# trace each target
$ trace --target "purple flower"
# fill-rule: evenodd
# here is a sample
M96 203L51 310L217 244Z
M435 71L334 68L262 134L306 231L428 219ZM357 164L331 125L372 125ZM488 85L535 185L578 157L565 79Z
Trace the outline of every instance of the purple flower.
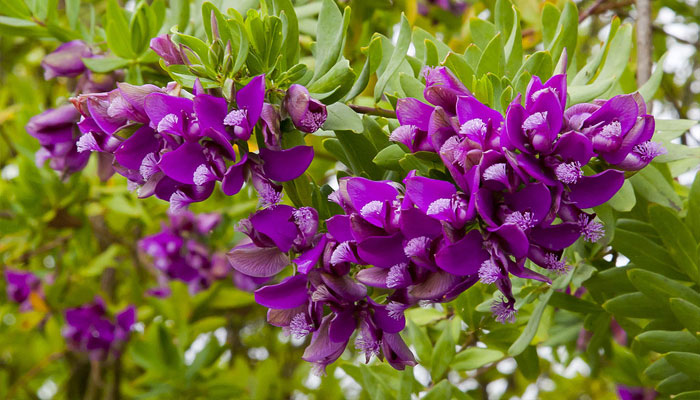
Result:
M291 118L294 124L300 131L308 133L314 133L321 127L326 120L327 116L326 106L317 100L310 97L308 90L303 85L293 84L288 88L284 101L284 107L287 113Z
M129 306L115 316L114 320L107 317L104 301L97 296L92 303L75 308L67 309L64 314L66 323L62 330L62 334L72 351L87 353L91 359L103 360L112 355L118 355L122 350L123 346L128 339L131 328L136 321L136 315L134 306Z
M49 160L49 166L53 169L68 175L83 169L89 160L89 153L80 153L76 145L78 134L75 128L80 116L72 105L67 104L55 109L50 109L31 118L25 128L30 135L38 139L41 147L36 154L36 162L39 167Z
M172 41L168 34L163 34L150 40L150 48L163 59L166 66L177 64L185 64L181 54L179 50Z
M193 293L206 288L216 279L222 279L230 274L230 268L224 256L213 252L203 241L203 236L207 234L220 223L220 214L202 214L196 215L189 212L182 212L171 215L169 227L164 225L161 232L144 238L139 241L139 248L154 259L154 266L168 279L184 281ZM238 276L239 284L247 288L256 284L242 280L246 276Z
M44 76L46 80L56 77L75 77L82 74L87 70L81 58L89 58L93 56L92 52L85 42L78 40L74 40L61 45L43 59L41 64L44 69Z
M5 271L6 289L7 295L10 300L19 304L21 310L28 310L32 308L32 304L30 296L34 293L39 293L40 289L40 280L33 273L29 272L6 269Z

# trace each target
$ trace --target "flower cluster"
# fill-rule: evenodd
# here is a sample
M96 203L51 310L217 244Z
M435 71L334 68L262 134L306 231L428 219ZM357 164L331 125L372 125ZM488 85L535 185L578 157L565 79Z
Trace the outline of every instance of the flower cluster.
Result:
M242 290L252 291L267 280L248 276L237 271L232 271L224 254L212 251L205 243L205 236L211 232L222 220L218 213L200 214L196 215L190 212L170 213L170 225L163 225L161 232L144 238L139 241L139 248L153 258L155 267L162 273L159 277L161 287L153 289L149 293L159 296L165 296L169 295L167 280L178 280L188 284L190 291L194 293L209 287L213 281L228 277L233 272L234 283Z
M131 188L138 188L139 197L155 196L169 202L173 211L210 197L217 181L221 182L221 190L227 195L237 194L249 178L264 205L276 204L281 199L281 186L276 183L295 179L305 171L313 157L313 147L301 145L287 149L281 148L280 113L277 107L265 102L265 77L261 75L253 78L235 93L236 106L231 108L226 99L207 94L198 82L191 97L179 97L180 89L175 84L162 89L152 85L135 86L120 82L117 89L109 92L79 96L72 101L83 116L79 126L83 134L78 143L78 151L97 151L113 155L113 169L127 178ZM295 122L304 131L314 131L325 121L326 111L324 106L316 110L311 110L308 92L303 86L300 94L291 90L287 96L296 108L288 112L294 117L294 111L302 110L303 118ZM258 121L262 121L261 132L265 146L254 153L248 142ZM306 108L301 104L306 97Z
M528 260L547 271L564 274L569 268L562 252L580 238L594 243L605 234L595 214L583 211L607 202L624 184L624 170L639 170L664 150L650 140L655 126L639 95L621 95L608 100L566 108L566 76L557 74L545 83L534 77L528 88L523 106L518 95L504 116L479 102L445 67L425 70L426 87L424 96L432 105L412 98L399 99L397 106L399 125L390 138L413 151L437 152L446 169L443 180L420 176L412 170L401 184L390 181L374 181L359 177L343 178L329 199L340 205L344 212L325 221L326 233L320 233L316 210L279 205L260 210L239 224L251 241L235 247L228 255L233 268L252 276L271 277L281 273L291 261L297 266L294 274L255 291L256 302L269 308L268 321L298 336L313 335L303 357L322 369L341 355L356 330L355 347L369 357L383 355L395 369L416 363L398 333L405 327L404 310L421 302L447 302L478 282L495 285L503 296L491 306L497 322L512 322L517 318L510 276L549 282L550 278L525 266Z
M124 344L129 339L129 333L136 320L136 312L132 305L115 315L114 322L107 317L104 301L97 296L92 303L66 310L65 315L66 324L61 331L71 350L88 354L91 359L98 360L105 360L110 354L117 356L121 351Z
M5 274L6 290L8 299L19 304L22 311L31 310L38 300L32 296L42 296L41 289L41 281L37 276L30 272L6 269Z
M89 160L89 153L81 154L75 145L80 135L75 128L80 119L80 114L69 103L53 109L49 109L31 118L26 126L27 133L39 140L41 147L36 154L36 163L40 166L48 161L51 168L67 176L83 169ZM107 74L96 74L86 68L82 58L94 58L102 56L95 54L89 46L80 40L75 40L63 44L43 59L41 64L44 70L45 79L49 80L57 77L78 78L75 88L75 93L88 93L112 89L120 75L119 73Z

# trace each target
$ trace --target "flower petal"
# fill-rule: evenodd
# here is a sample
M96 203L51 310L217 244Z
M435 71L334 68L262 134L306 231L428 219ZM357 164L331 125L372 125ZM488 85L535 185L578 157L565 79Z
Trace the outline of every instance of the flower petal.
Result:
M266 176L270 179L283 182L292 180L302 175L306 170L313 159L314 154L313 147L309 146L297 146L289 149L281 150L260 149L260 158L264 160L263 169Z
M305 275L296 275L285 278L278 284L265 286L255 291L255 301L259 304L272 309L289 309L297 307L307 302L308 298L307 279Z
M436 254L435 259L438 266L445 271L457 276L463 276L475 274L477 273L481 265L488 257L488 253L483 248L483 239L478 230L472 230L465 235L465 237L454 243L448 244L441 248Z
M272 247L267 248L259 247L252 243L240 245L233 248L227 255L229 262L233 268L240 272L253 277L267 277L274 276L285 268L289 263L289 259L287 255L276 248Z
M617 193L624 183L624 173L617 170L610 169L595 175L581 177L578 182L570 186L569 199L581 209L591 208L602 204L609 200Z

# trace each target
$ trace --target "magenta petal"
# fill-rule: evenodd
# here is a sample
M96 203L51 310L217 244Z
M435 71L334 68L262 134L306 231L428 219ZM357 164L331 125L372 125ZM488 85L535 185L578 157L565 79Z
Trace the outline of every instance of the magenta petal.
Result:
M236 93L236 102L239 109L245 109L247 112L247 119L250 127L252 128L259 120L263 105L265 93L265 75L260 75L251 79L250 82Z
M326 273L322 273L321 277L324 283L336 294L346 301L354 302L366 297L367 292L367 288L346 275L340 276Z
M286 253L290 250L292 245L298 234L298 227L291 221L294 209L293 207L286 205L277 205L259 211L252 215L249 220L254 230L269 237L281 251Z
M611 169L592 176L585 176L579 179L577 183L570 185L569 199L581 209L591 208L603 204L615 195L624 183L624 172Z
M606 124L612 121L616 121L620 122L621 128L621 132L626 132L630 130L637 120L639 109L638 103L636 102L633 94L624 94L615 96L603 104L600 108L593 112L585 122L589 126L593 126L599 124Z
M506 249L516 258L524 257L527 253L529 246L529 242L527 237L523 231L515 225L511 224L505 224L494 230L493 233L499 236L502 240Z
M355 330L357 324L354 317L354 309L346 310L336 313L330 323L329 330L329 337L332 342L347 342L352 334Z
M330 322L333 316L329 314L324 317L319 328L314 332L310 343L306 348L301 358L307 362L316 363L322 370L329 364L337 360L346 348L347 342L334 342L330 340L329 331Z
M230 166L226 172L222 181L221 188L225 195L232 196L239 192L245 181L246 164L247 160L247 154L244 154L238 163Z
M364 206L373 201L378 201L382 203L391 202L398 196L398 190L394 187L390 181L374 181L360 177L354 177L346 180L346 190L353 207L357 212L361 211Z
M380 267L389 268L393 266L407 261L403 246L403 237L400 233L396 233L390 236L375 236L367 238L358 243L358 254L362 260L368 264Z
M417 365L414 355L398 333L388 333L383 336L381 344L383 354L389 364L394 368L398 370L404 370L406 366L413 366Z
M534 228L530 231L529 238L532 243L550 250L562 250L573 244L580 236L580 226L576 223L560 223L562 224L555 225L545 228Z
M402 233L406 239L410 239L421 236L424 236L432 238L439 236L442 232L442 225L438 220L426 215L421 211L415 208L411 208L401 211L400 228Z
M183 112L188 115L193 112L193 101L189 99L172 96L162 93L152 93L145 97L145 110L151 122L151 126L155 128L164 117L169 114L174 114L181 118Z
M274 276L286 267L289 263L289 259L286 254L276 248L272 247L267 248L259 247L252 243L240 245L233 248L227 255L229 262L233 268L240 272L253 277L267 277Z
M445 271L457 276L464 276L477 273L482 263L488 258L488 254L483 248L483 239L478 230L472 230L465 235L465 237L454 243L448 244L438 251L435 257L435 260L438 266Z
M173 151L163 154L158 164L162 171L171 178L186 184L194 184L194 174L198 167L203 164L207 165L207 160L205 156L203 147L197 142L186 142Z
M389 268L373 267L360 270L356 275L356 280L368 286L382 288L388 288L386 281L388 275L390 270Z
M315 246L299 255L300 256L292 261L298 266L298 271L304 274L308 274L311 270L318 262L325 248L327 242L327 238L324 234Z
M415 125L419 130L428 131L429 127L429 119L435 107L433 107L413 98L402 98L397 101L396 111L397 117L401 125Z
M424 281L413 286L409 291L410 295L419 300L438 300L440 299L457 284L460 278L450 273L442 271L438 271L430 274Z
M336 215L326 220L326 225L328 232L332 237L335 241L340 242L350 241L354 239L350 223L350 217L346 215Z
M305 303L308 299L307 280L305 275L295 275L284 279L278 284L265 286L255 291L255 301L259 304L272 309L289 309L297 307Z
M522 189L514 194L505 194L505 199L511 210L523 212L530 211L533 215L534 223L540 223L548 213L551 206L551 197L550 192L546 185L542 183L532 183L527 185Z
M637 120L637 121L630 131L625 135L618 150L614 152L601 155L609 164L620 164L624 159L633 149L637 145L643 142L648 141L652 138L655 128L655 121L653 116L646 115Z
M415 205L423 212L427 212L431 204L438 199L451 199L456 193L456 188L450 183L445 181L416 176L403 180L406 186L406 194Z
M374 305L374 314L373 318L377 325L383 332L388 333L397 333L403 330L406 324L405 316L401 315L400 318L394 318L390 316L385 305Z
M202 94L195 97L193 103L193 108L198 120L200 129L203 131L209 128L213 129L222 134L226 134L226 130L223 121L227 114L227 103L225 99L209 95Z
M525 146L527 141L522 129L522 125L525 118L525 109L518 103L514 101L508 108L506 113L505 128L505 135L507 138L509 143L517 149L523 152L529 153Z
M475 97L469 96L465 96L457 98L456 110L460 125L476 118L480 119L487 124L489 119L493 122L493 126L498 127L504 119L501 114L478 101Z
M297 146L292 148L284 150L280 150L260 149L260 158L264 160L263 168L265 175L270 179L283 182L292 180L298 177L304 173L313 159L314 154L313 147L309 146Z
M547 283L551 283L551 280L547 277L543 275L529 269L519 263L509 262L508 268L508 272L520 278L527 279L531 279L536 280ZM524 264L524 258L521 263Z
M148 154L157 152L159 149L159 140L156 136L154 131L148 126L144 125L135 132L125 141L122 144L114 153L117 162L127 168L135 170L139 169L144 158Z
M561 135L556 144L553 153L560 155L565 162L576 161L580 163L582 166L587 164L590 158L594 156L593 147L591 140L583 134L575 131L571 131Z

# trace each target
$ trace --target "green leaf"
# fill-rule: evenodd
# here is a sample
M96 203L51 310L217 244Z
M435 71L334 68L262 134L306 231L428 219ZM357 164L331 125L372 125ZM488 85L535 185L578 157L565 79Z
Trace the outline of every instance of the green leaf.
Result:
M651 350L660 353L666 353L672 351L685 351L700 352L700 341L691 333L684 331L673 331L654 330L647 331L637 335L636 340L644 345Z
M226 348L220 345L216 337L211 334L203 349L199 351L192 362L187 368L185 374L186 379L191 379L197 375L202 369L209 366L215 362Z
M698 389L698 383L686 375L682 373L678 373L667 378L662 381L656 385L655 389L660 393L668 394L672 394L677 393Z
M700 283L700 274L698 270L697 259L698 261L697 244L692 234L685 224L682 223L675 213L666 208L656 205L652 205L649 210L650 221L658 231L659 235L670 255L680 270L697 283Z
M559 24L560 17L561 13L554 4L548 2L544 4L541 18L542 32L543 44L545 48L550 48L550 43L554 40Z
M399 80L402 88L406 95L424 102L426 102L423 92L426 86L417 79L411 75L403 72L399 72Z
M430 366L432 351L432 343L424 328L420 327L408 317L407 319L407 323L410 342L416 349L416 354L421 364L427 368Z
M664 305L639 292L620 295L607 301L602 305L605 310L617 316L633 318L665 318L668 314L668 308Z
M693 303L697 306L700 306L700 293L676 281L659 274L640 269L633 269L626 271L630 281L636 288L647 296L662 303L667 303L670 298L675 297L683 298Z
M611 89L617 82L617 77L610 77L605 79L598 79L594 82L590 84L582 86L571 86L567 89L568 97L568 105L573 105L591 101L592 100L598 98Z
M691 391L685 392L674 396L673 399L676 400L696 400L700 398L700 390L695 390Z
M431 368L431 376L433 380L438 380L442 378L445 373L455 354L455 345L452 333L452 329L450 329L450 321L446 321L447 323L442 333L435 344L432 355Z
M101 73L105 73L113 71L124 67L129 64L130 61L122 58L114 57L106 57L102 58L84 58L82 59L84 63L87 68L94 72Z
M528 84L530 80L530 76L534 76L547 77L551 75L553 67L553 63L551 55L547 52L539 51L528 56L523 64L513 78L514 88L517 93L525 93Z
M372 161L376 154L374 146L363 135L344 130L336 130L336 137L340 142L350 164L348 165L356 175L361 175L363 172L372 179L381 179L383 173Z
M623 24L617 31L615 35L610 42L610 45L599 74L595 82L607 80L612 78L618 81L621 77L629 61L632 48L634 41L632 35L634 27L630 24Z
M686 225L690 228L694 235L696 241L700 242L700 172L698 172L695 177L692 186L688 195L688 210L686 220Z
M527 347L525 351L514 357L518 365L518 371L522 373L528 380L535 381L540 374L539 358L537 354L537 347L532 345Z
M682 298L672 298L669 302L672 311L676 317L688 330L696 335L700 333L700 307Z
M350 20L350 10L347 6L342 15L334 1L330 0L323 0L323 4L319 16L316 35L317 40L315 53L316 63L313 80L315 80L327 72L339 59L342 55L342 49L344 42L345 33Z
M561 292L554 292L550 300L549 304L554 307L585 314L591 313L602 312L603 310L596 304L586 300Z
M656 380L662 380L678 372L667 360L665 357L657 360L644 370L644 374L650 378Z
M621 212L626 212L631 211L634 207L636 203L636 198L632 184L627 180L625 180L623 185L619 191L608 201L608 204L614 209Z
M374 92L375 101L378 101L381 97L387 84L394 74L398 71L399 67L405 58L411 41L411 30L410 25L406 17L402 13L398 39L388 63L382 74L378 77Z
M671 184L666 179L662 173L652 163L637 173L629 179L638 193L648 200L677 210L681 210L681 200Z
M700 354L696 354L692 353L679 351L680 352L671 352L664 357L668 360L670 364L681 372L696 380L700 380Z
M503 53L501 44L500 33L499 33L491 40L482 53L477 69L476 76L483 76L490 72L500 76L503 74Z
M78 18L80 11L80 6L81 0L65 0L65 9L66 15L68 19L70 28L75 30L77 27Z
M605 42L599 48L589 59L589 60L581 69L570 83L570 86L582 86L588 83L593 78L605 55L610 42L619 28L620 22L620 18L614 17L611 23L609 32Z
M524 330L515 342L510 347L508 350L508 355L513 356L519 355L521 353L529 346L536 334L540 321L548 302L554 293L554 289L550 287L545 294L540 296Z
M492 40L498 33L498 30L495 25L488 21L482 19L476 18L470 18L469 23L469 29L472 38L472 42L481 49L485 49Z
M392 144L381 150L377 154L374 158L373 161L375 164L382 168L400 171L401 167L399 161L407 154L400 145L396 144Z
M452 386L448 380L442 380L432 387L428 392L423 398L423 400L441 400L450 399L453 393Z
M122 58L130 59L135 58L131 45L131 31L126 16L116 0L109 0L107 4L106 21L106 34L107 44L114 54Z
M460 371L468 371L476 369L490 363L498 361L504 357L504 353L498 350L485 348L474 347L470 347L456 354L450 366L453 369Z
M23 19L4 16L0 15L0 32L4 35L11 36L34 37L45 37L50 36L48 30L44 27L40 26L34 22Z
M326 130L350 130L357 133L361 133L364 129L362 120L355 111L348 106L342 103L335 103L327 106L327 118L322 128Z
M663 76L663 66L667 53L665 53L659 60L654 71L651 75L647 82L642 85L638 90L646 102L649 103L658 89L661 83Z

